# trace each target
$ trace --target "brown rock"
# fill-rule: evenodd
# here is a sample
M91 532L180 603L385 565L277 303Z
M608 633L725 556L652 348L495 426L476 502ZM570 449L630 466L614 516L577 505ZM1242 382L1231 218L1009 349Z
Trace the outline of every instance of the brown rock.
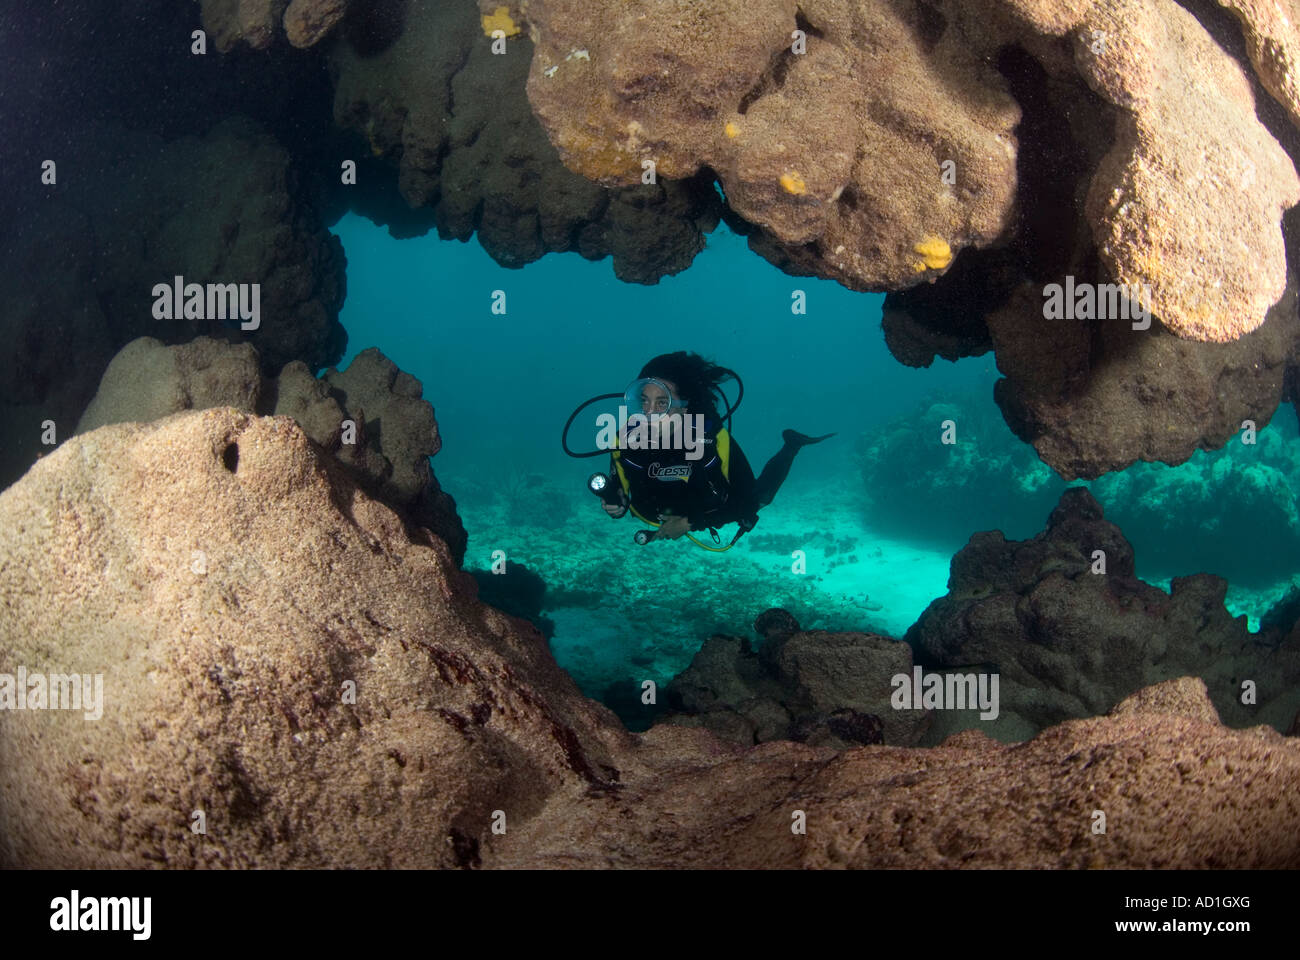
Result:
M642 738L643 757L653 755L658 769L653 783L632 779L596 811L581 798L555 798L506 843L494 843L485 864L509 867L638 865L644 867L773 868L1256 868L1300 865L1296 826L1300 824L1300 745L1272 731L1235 731L1175 714L1137 711L1129 715L1070 722L1045 731L1028 743L1007 747L971 730L930 749L865 747L838 753L787 742L766 743L735 757L714 754L697 761L700 731L657 725ZM807 835L791 834L796 810L806 815ZM1106 815L1105 834L1093 833L1096 810Z
M1268 323L1230 344L1206 344L1183 340L1155 327L1146 333L1134 332L1126 320L1090 324L1046 321L1041 317L1041 297L1029 286L987 318L1000 368L1008 375L995 386L995 396L1009 425L1020 437L1032 441L1040 456L1066 479L1093 478L1141 460L1158 460L1177 466L1200 449L1217 449L1235 435L1247 418L1262 428L1278 407L1287 370L1300 361L1300 317L1294 285L1270 312Z
M527 96L567 167L597 182L620 186L639 181L645 161L653 161L658 175L682 179L705 167L717 174L731 210L764 230L750 239L755 249L791 273L829 276L854 289L907 287L943 271L962 247L988 245L1008 227L1016 180L1014 128L1020 115L1000 76L986 64L950 5L853 4L835 0L796 4L789 0L701 5L676 3L636 8L610 0L532 0L519 12L536 43ZM791 36L797 28L806 35L806 52L793 52ZM942 163L955 163L955 183L944 182ZM484 13L495 4L479 0Z
M103 717L88 721L82 713L0 710L0 861L7 866L453 866L471 863L493 808L531 817L549 792L611 782L618 771L602 764L612 744L626 740L609 712L582 697L534 634L521 632L518 622L480 605L441 541L412 542L397 515L364 495L288 418L254 418L223 407L153 422L105 427L65 443L0 497L5 539L0 567L0 664L104 675ZM191 833L192 812L202 809L207 835ZM355 704L343 696L347 682L355 683Z
M1085 207L1103 261L1119 284L1149 285L1152 311L1176 336L1225 343L1258 328L1286 286L1286 253L1279 224L1282 212L1300 201L1300 181L1292 161L1256 117L1250 79L1189 12L1171 0L1114 0L1097 4L1082 25L1086 36L1099 29L1107 37L1100 53L1080 34L1074 49L1080 71L1092 87L1121 109L1116 141L1094 175Z
M291 0L284 14L283 23L288 40L294 47L303 48L312 46L328 33L343 17L347 9L347 0Z
M189 343L169 347L153 337L142 337L128 343L113 357L92 400L78 424L76 433L85 433L107 424L152 421L181 411L228 405L248 414L257 410L262 390L258 354L251 344L232 344L202 336Z
M442 445L432 405L422 397L423 387L419 380L402 371L375 347L360 352L343 372L331 368L323 373L321 379L346 410L363 410L370 421L383 424L382 453L387 463L377 480L382 483L385 494L397 502L413 502L432 477L428 459L440 451Z
M310 438L327 450L334 451L340 460L356 466L358 451L363 455L367 447L365 440L364 411L357 410L357 443L350 445L339 445L343 421L349 417L335 397L330 394L328 382L313 376L307 366L299 360L285 365L277 379L270 386L274 391L274 407L270 412L277 416L288 416L296 420Z
M430 529L447 543L458 566L463 559L467 536L451 497L442 492L427 460L442 447L432 406L422 398L423 386L373 348L362 352L343 374L332 367L318 380L301 361L287 364L277 379L262 379L258 354L250 344L233 344L202 337L192 343L168 347L151 338L136 339L116 355L76 432L83 433L109 423L155 420L183 410L227 406L243 411L293 417L312 440L346 464L374 495L402 513L415 525ZM355 423L355 441L342 443L344 421Z
M1193 677L1183 677L1144 688L1120 701L1108 714L1113 717L1124 717L1140 713L1163 713L1186 717L1207 724L1218 724L1220 720L1203 681Z
M1027 541L1008 541L997 531L976 533L952 561L948 595L934 600L904 637L929 670L968 672L967 665L980 664L999 673L1001 720L1009 739L1073 718L1101 715L1137 691L1176 677L1197 677L1204 681L1219 716L1231 727L1246 727L1266 723L1281 731L1300 703L1300 630L1274 647L1260 642L1248 630L1245 616L1233 618L1224 605L1228 582L1207 574L1174 578L1168 593L1135 578L1133 550L1087 490L1071 487L1064 494L1045 531ZM1247 705L1240 700L1245 679L1256 684L1256 701ZM954 732L950 715L935 725L936 735ZM1106 572L1094 574L1095 550L1105 553Z
M666 719L671 723L702 724L722 738L745 744L789 738L838 749L873 741L878 731L882 743L901 746L916 745L931 722L927 710L894 710L891 701L891 678L900 672L911 676L912 660L908 645L886 637L859 633L785 632L795 621L784 609L765 610L754 626L771 630L757 654L743 637L711 636L701 647L687 669L675 676L666 691L677 711Z
M1286 109L1293 123L1300 129L1300 20L1294 13L1288 18L1281 3L1276 0L1218 0L1220 5L1233 12L1241 23L1250 59L1263 85Z
M200 0L202 25L215 42L217 49L223 53L229 52L242 40L254 49L264 49L270 46L275 37L287 0Z
M220 53L228 53L241 41L258 50L269 48L282 33L295 48L306 48L314 45L327 35L343 18L347 11L348 0L200 0L203 26L212 36Z
M651 283L686 268L704 245L704 234L716 227L722 203L707 177L684 183L662 177L654 184L609 190L566 168L531 111L524 91L531 55L531 41L521 32L509 36L506 56L493 55L474 2L410 4L399 23L375 22L363 30L345 22L347 39L330 51L336 80L335 122L366 139L374 156L387 158L397 167L399 192L411 208L429 207L441 236L467 240L474 235L497 262L515 268L553 251L573 251L593 261L612 254L615 276L628 282ZM384 4L368 16L382 22Z
M883 744L911 747L918 742L930 723L926 710L896 710L891 703L892 677L901 674L912 677L912 651L901 641L873 634L809 631L795 635L780 648L779 663L781 671L795 687L792 710L830 714L839 708L879 717L883 727Z
M472 585L436 538L413 541L397 515L371 499L287 417L256 418L224 408L182 413L155 423L110 425L68 441L0 496L0 599L0 665L104 675L103 714L97 721L72 710L0 709L0 866L51 867L951 867L1296 868L1300 862L1300 743L1264 728L1238 732L1220 726L1194 679L1143 692L1111 716L1060 724L1013 748L968 731L933 749L865 747L843 751L780 741L742 750L698 728L661 725L632 738L605 709L581 697L531 630L472 599ZM866 718L837 710L842 732L868 735ZM492 832L497 810L508 818L505 836ZM1093 833L1096 810L1106 814L1106 833ZM189 829L202 809L207 833ZM801 810L807 833L790 831ZM355 680L355 703L341 694Z

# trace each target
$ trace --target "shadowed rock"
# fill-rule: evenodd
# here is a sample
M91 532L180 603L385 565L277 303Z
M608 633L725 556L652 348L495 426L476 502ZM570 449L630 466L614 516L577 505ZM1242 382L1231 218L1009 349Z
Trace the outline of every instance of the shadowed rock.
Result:
M1075 488L1065 491L1044 532L1027 541L1006 541L999 531L977 532L952 561L947 595L934 601L904 636L926 668L995 670L1000 676L1001 717L988 729L1018 725L1033 731L1072 718L1104 714L1118 701L1145 686L1182 676L1202 677L1220 717L1233 728L1265 724L1284 730L1300 702L1300 631L1276 646L1260 643L1248 630L1245 616L1233 619L1224 606L1227 581L1204 573L1173 579L1170 594L1135 578L1133 550L1087 490ZM982 724L942 711L935 725L945 732ZM1246 680L1254 684L1250 703L1243 703ZM1098 572L1103 554L1105 573Z
M746 638L710 636L687 669L675 677L665 690L668 702L676 712L666 722L707 728L721 738L748 745L786 738L840 749L870 741L907 747L918 743L930 724L927 710L895 710L891 704L891 678L898 674L912 675L911 651L900 641L872 634L801 631L786 610L766 610L756 621L756 628L767 627L766 639L756 654Z
M612 255L615 275L626 282L652 283L685 269L704 245L704 235L716 227L722 205L707 176L681 182L661 173L656 183L609 190L566 168L530 110L524 91L532 43L521 32L510 35L506 55L495 55L471 0L448 3L410 3L399 35L377 52L348 39L331 48L336 83L334 115L338 125L356 132L371 152L396 167L399 192L411 208L430 207L441 237L465 240L476 234L484 249L502 266L519 267L553 251L573 251L592 261Z

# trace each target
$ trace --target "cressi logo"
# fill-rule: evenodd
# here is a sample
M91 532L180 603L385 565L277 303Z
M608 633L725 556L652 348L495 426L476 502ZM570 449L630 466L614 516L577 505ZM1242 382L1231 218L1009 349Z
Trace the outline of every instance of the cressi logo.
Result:
M687 464L663 467L657 462L653 462L647 469L648 477L666 480L691 477L692 467Z

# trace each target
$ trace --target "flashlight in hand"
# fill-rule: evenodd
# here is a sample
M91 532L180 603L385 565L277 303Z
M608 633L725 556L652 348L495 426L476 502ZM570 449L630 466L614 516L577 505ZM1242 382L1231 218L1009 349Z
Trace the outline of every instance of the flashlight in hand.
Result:
M619 518L626 514L628 506L622 488L611 482L609 477L602 473L594 473L588 479L588 489L606 504L620 508L619 512L610 516L615 519Z

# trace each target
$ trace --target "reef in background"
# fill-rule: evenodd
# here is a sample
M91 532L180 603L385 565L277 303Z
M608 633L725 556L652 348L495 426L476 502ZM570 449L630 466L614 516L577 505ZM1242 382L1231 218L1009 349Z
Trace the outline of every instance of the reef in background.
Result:
M1178 576L1196 572L1213 572L1239 585L1265 588L1300 572L1300 452L1300 435L1289 416L1263 429L1236 437L1216 452L1201 451L1176 469L1159 463L1138 463L1085 484L1113 520L1139 548L1141 567L1149 575ZM887 423L861 434L856 440L867 521L874 530L915 539L934 539L951 549L965 542L975 529L998 528L1010 535L1036 530L1067 486L1029 447L1015 438L980 396L935 397ZM952 422L952 444L942 442L948 421Z
M937 744L960 730L977 729L1007 743L1025 740L1065 720L1102 715L1139 689L1179 677L1200 677L1222 722L1237 728L1265 723L1285 733L1300 713L1300 612L1294 594L1278 606L1259 635L1249 633L1245 617L1232 617L1224 607L1226 580L1203 574L1175 578L1169 594L1136 578L1132 547L1085 489L1064 492L1044 531L1029 541L1009 542L997 531L977 532L952 561L948 595L935 600L901 640L875 634L802 630L786 611L768 611L755 626L765 638L755 653L745 637L711 636L691 664L668 688L669 721L704 726L723 738L746 744L791 738L848 747L876 722L879 743L902 746ZM898 710L891 703L891 677L911 675L916 664L927 673L999 675L998 716L979 718L980 709Z

